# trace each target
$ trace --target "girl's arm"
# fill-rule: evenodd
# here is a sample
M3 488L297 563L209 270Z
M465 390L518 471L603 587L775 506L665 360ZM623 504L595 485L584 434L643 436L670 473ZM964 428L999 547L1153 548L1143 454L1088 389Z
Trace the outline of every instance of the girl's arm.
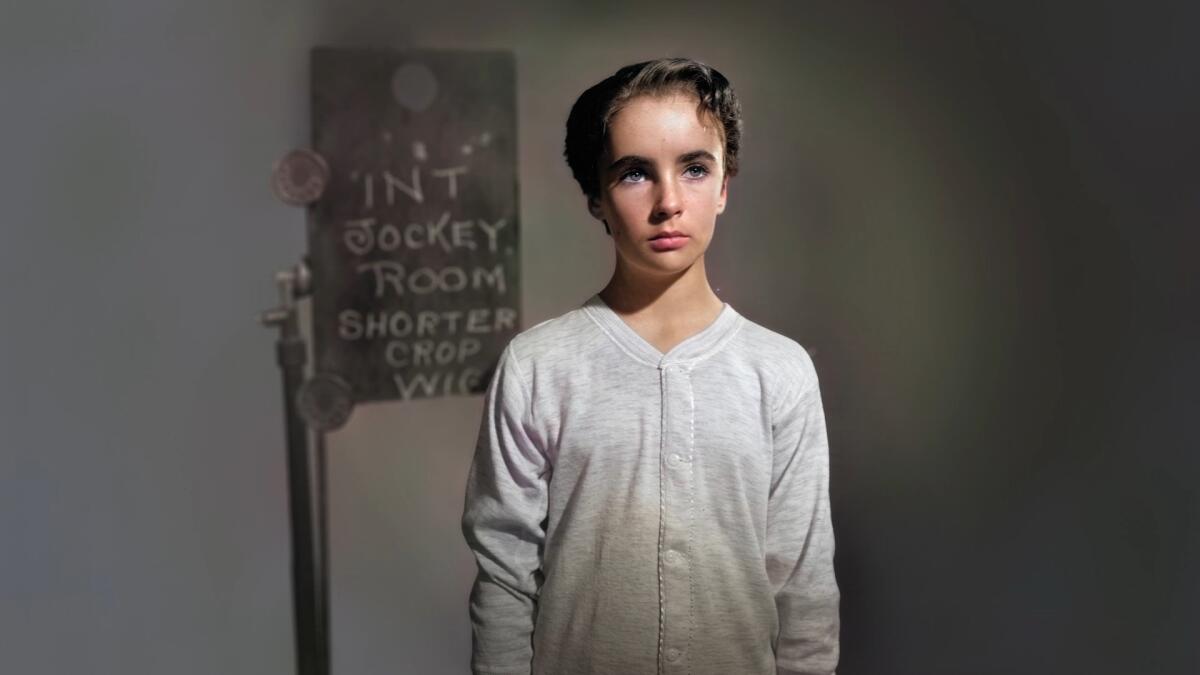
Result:
M777 675L833 675L839 659L840 593L834 574L834 536L831 523L829 493L829 453L824 414L816 371L808 354L801 348L800 369L789 377L791 390L782 400L773 416L773 471L768 503L767 532L767 570L779 617L779 631L775 651Z
M530 396L510 342L501 356L486 395L475 452L468 477L461 528L479 567L470 595L469 607L472 630L471 670L475 674L530 674L533 651L532 638L536 618L537 600L543 580L542 557L550 464L529 433Z

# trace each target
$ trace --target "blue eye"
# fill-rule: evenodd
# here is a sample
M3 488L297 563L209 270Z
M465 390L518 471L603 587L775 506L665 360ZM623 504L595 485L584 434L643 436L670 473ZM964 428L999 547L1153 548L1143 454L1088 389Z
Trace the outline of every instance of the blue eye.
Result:
M641 169L632 169L621 175L621 181L629 183L642 183L646 176L646 172ZM703 165L699 164L695 164L688 167L685 172L688 176L694 179L702 179L711 172Z

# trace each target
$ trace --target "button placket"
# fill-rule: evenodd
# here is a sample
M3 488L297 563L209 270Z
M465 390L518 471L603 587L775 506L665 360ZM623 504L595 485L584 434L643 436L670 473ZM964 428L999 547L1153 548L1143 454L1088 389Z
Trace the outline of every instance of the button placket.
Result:
M661 561L662 601L660 642L665 672L687 672L687 654L693 631L691 571L687 554L691 547L694 500L692 462L693 410L689 368L681 364L667 364L660 367L663 400L662 495L664 507L662 515Z

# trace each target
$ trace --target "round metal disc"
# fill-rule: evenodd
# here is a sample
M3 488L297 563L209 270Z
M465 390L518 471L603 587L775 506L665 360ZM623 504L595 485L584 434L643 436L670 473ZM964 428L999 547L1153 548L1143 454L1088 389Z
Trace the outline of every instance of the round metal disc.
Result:
M417 63L406 63L397 68L393 73L391 83L393 96L398 103L412 111L419 112L425 110L432 104L438 93L438 82L436 77L427 66Z
M347 422L353 410L354 402L351 387L339 376L328 374L319 374L305 381L297 393L297 407L301 416L311 429L324 432L339 428Z
M291 151L276 162L271 179L272 190L279 199L288 204L300 206L310 204L320 198L329 181L330 171L327 163L321 155L309 149L297 149Z

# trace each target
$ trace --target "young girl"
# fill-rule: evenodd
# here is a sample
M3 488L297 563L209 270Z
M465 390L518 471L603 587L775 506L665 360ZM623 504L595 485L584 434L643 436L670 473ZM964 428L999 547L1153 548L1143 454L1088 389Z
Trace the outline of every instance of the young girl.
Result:
M744 318L712 291L703 260L725 206L729 179L736 174L741 122L739 105L726 78L707 65L684 59L665 59L627 66L580 95L568 118L565 156L587 199L587 208L613 238L617 268L608 284L579 307L517 334L503 352L487 392L477 444L466 487L462 529L479 567L470 598L473 673L649 675L659 673L728 675L833 674L838 661L840 595L833 568L834 544L828 493L828 443L817 375L808 354L797 342Z

